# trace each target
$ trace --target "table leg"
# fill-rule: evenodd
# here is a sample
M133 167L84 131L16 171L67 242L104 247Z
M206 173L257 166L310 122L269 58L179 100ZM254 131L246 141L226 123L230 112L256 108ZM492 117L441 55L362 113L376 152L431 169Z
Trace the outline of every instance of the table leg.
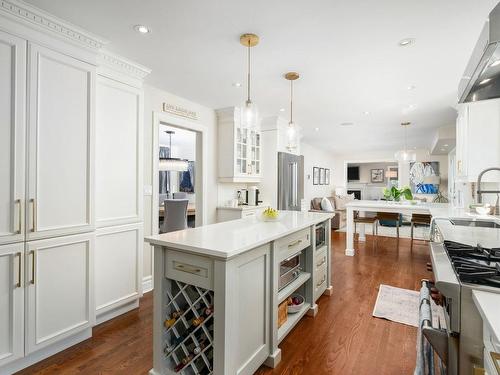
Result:
M358 241L363 242L367 241L366 240L365 231L365 227L366 227L364 223L360 223L359 230L359 234ZM360 211L359 213L359 217L365 217L365 213L364 211Z
M345 254L348 256L353 256L355 255L354 244L354 211L351 207L347 207L347 220L346 243L346 247Z

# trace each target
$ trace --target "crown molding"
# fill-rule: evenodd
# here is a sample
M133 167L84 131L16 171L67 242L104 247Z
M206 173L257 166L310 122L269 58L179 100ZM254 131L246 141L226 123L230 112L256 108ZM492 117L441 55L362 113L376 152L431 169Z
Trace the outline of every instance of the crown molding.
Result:
M147 75L151 73L151 69L144 66L136 63L123 57L104 50L99 53L98 62L99 66L104 66L115 71L131 76L138 79L144 79Z
M91 49L98 50L102 48L108 41L81 29L62 20L40 9L19 0L0 0L0 14L3 14L20 22L31 25L35 25L39 29L45 32L53 34L77 44Z

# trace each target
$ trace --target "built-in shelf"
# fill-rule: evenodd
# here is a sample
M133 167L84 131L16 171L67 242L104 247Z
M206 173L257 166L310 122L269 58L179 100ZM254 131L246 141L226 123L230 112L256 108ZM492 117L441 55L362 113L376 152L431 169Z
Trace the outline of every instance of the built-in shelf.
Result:
M288 285L281 290L278 294L278 305L286 299L295 291L307 281L311 278L311 274L307 272L301 272L297 279L296 279Z
M278 343L280 343L288 334L300 320L307 312L311 306L310 303L304 303L303 307L302 308L299 312L292 314L288 314L287 320L278 330Z

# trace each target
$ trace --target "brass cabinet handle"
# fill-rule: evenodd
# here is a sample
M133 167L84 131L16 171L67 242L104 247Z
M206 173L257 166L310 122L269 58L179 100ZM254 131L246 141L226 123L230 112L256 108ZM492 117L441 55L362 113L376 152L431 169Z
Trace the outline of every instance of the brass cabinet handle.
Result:
M320 263L317 263L317 267L319 267L326 263L326 256L325 256Z
M302 239L300 239L298 240L293 242L288 245L288 248L290 248L300 244L301 242L302 244Z
M18 205L18 229L14 231L16 232L14 233L21 234L22 228L22 208L21 199L16 199L14 203L16 205Z
M194 274L198 274L202 271L200 268L196 268L188 265L182 264L175 264L174 267L175 268L181 271Z
M23 253L19 252L17 254L16 252L16 257L18 257L18 280L16 284L16 287L19 288L22 286L21 276L22 270L22 254Z
M33 251L30 251L30 255L32 255L32 273L30 283L34 285L35 283L35 272L36 264L35 266L36 260L36 254L35 250L31 250Z
M318 287L322 285L326 280L326 275L324 275L321 281L316 284L316 287Z
M30 203L32 203L32 227L31 232L36 232L37 228L37 208L36 201L33 197L33 199L30 199Z

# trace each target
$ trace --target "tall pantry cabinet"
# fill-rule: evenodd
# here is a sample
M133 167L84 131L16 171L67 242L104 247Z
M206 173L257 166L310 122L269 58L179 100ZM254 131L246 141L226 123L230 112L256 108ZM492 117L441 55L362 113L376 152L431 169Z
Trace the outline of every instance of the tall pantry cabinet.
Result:
M124 59L103 52L104 41L22 2L14 0L3 0L0 4L0 373L13 373L91 336L96 320L103 321L136 306L142 291L142 78L150 71Z

